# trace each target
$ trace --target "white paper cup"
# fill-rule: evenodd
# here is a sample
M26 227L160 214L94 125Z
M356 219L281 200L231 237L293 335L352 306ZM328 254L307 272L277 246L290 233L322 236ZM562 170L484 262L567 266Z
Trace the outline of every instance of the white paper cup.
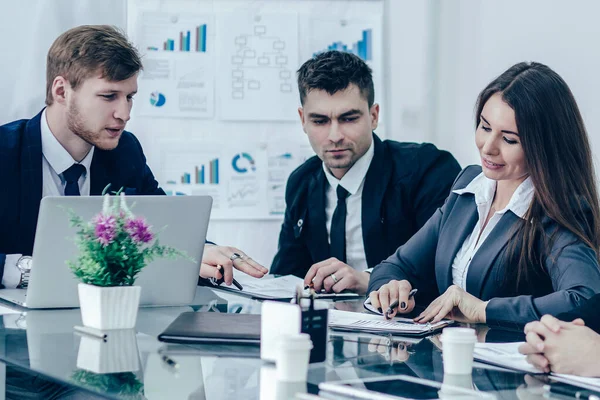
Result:
M471 374L472 372L474 347L477 339L475 330L470 328L445 328L442 333L441 337L443 352L443 358L444 374L458 375Z
M276 377L278 381L287 382L306 382L310 355L313 345L309 335L305 333L289 334L281 335L276 345L278 349L276 360Z

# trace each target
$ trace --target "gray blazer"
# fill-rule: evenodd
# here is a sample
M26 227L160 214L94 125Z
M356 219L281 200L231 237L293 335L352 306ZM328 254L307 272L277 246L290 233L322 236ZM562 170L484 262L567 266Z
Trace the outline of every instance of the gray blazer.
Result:
M487 323L492 326L519 327L546 314L555 315L572 310L600 291L600 268L595 252L579 240L576 236L549 219L545 220L543 225L547 236L554 234L554 241L544 265L547 274L540 275L530 293L518 293L506 284L506 258L507 252L516 243L509 243L515 232L519 217L509 210L502 217L472 259L467 275L466 286L467 292L485 301L489 300L486 310ZM448 289L452 284L452 266L454 258L469 234L473 231L478 219L478 214L473 194L467 193L460 195L451 192L445 203L413 237L388 258L376 266L370 277L368 294L391 280L408 280L414 288L418 288L417 306L424 306ZM452 190L464 188L482 171L480 166L469 166L460 173L455 182Z

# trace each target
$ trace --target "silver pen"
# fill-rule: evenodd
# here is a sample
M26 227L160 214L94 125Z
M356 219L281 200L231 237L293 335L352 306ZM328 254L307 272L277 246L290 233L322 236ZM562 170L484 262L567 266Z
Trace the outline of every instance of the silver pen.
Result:
M75 332L82 335L87 336L106 341L107 337L106 333L97 329L84 326L74 326L73 328Z

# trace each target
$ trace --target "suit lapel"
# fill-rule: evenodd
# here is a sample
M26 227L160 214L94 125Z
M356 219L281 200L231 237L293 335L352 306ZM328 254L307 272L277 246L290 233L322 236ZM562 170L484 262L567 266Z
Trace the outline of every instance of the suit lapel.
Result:
M478 219L477 207L472 194L459 195L451 212L440 233L437 253L436 258L436 279L440 293L444 293L447 288L452 284L452 265L456 255L462 246L468 235L472 233Z
M363 241L367 263L369 267L373 267L387 257L385 244L387 241L384 235L381 208L388 185L391 178L391 168L384 168L386 163L383 142L373 133L374 149L374 156L366 175L362 195L362 206L361 221L363 237Z
M20 221L20 233L18 242L22 245L23 252L31 254L32 250L42 194L42 156L41 133L40 124L42 112L29 121L26 125L23 135L21 147L21 173L20 196L21 200Z
M313 259L319 261L324 260L330 257L329 242L326 226L325 203L325 191L327 183L324 171L320 168L315 174L309 183L307 207L308 231L306 237L307 244L310 252L313 256Z
M483 290L483 285L495 261L499 254L506 246L511 237L516 233L516 229L512 228L520 218L508 210L501 218L497 225L493 228L489 235L475 254L472 259L467 273L466 290L475 296L481 298Z
M102 158L105 156L103 152L96 148L93 155L92 162L90 166L90 195L101 195L105 187L110 183L111 183L105 166L106 163L102 163ZM108 192L117 191L121 188L110 187Z

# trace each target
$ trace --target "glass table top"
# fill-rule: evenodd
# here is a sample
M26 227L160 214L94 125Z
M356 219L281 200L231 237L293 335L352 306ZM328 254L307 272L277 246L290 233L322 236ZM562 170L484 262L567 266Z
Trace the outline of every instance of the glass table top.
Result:
M294 398L295 393L318 393L318 384L322 382L400 374L463 386L495 394L499 398L542 398L542 381L535 377L476 364L471 378L444 377L439 337L436 335L420 339L412 339L330 331L326 362L310 364L307 383L277 383L274 365L261 361L258 347L225 345L187 345L169 344L158 341L157 336L181 313L187 311L202 311L259 314L261 309L261 302L230 293L199 286L193 306L140 308L135 330L109 331L106 342L76 333L73 327L82 323L79 309L53 310L35 310L4 314L0 331L0 361L73 387L92 391L108 398L171 399L281 399ZM522 335L490 330L484 326L477 326L479 341L504 341L523 340ZM361 311L363 306L361 300L332 303L338 309Z

